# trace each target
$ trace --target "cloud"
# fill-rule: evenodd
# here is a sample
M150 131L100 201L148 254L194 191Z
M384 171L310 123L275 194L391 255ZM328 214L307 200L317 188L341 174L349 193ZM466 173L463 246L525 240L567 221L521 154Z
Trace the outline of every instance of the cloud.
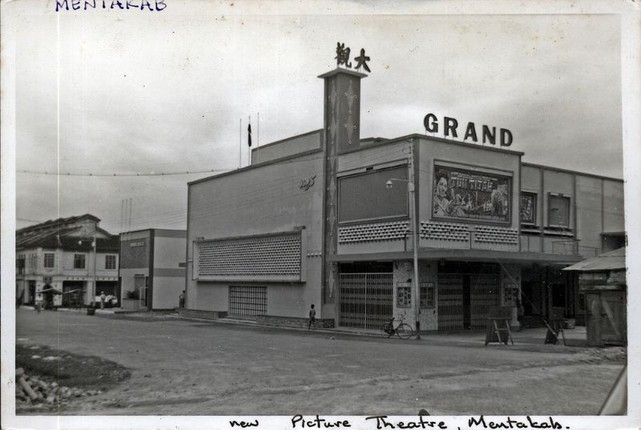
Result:
M362 135L392 137L423 131L422 118L429 111L480 124L509 128L515 136L514 149L526 152L523 160L552 165L560 159L572 159L574 169L621 177L621 143L619 28L615 17L584 15L371 15L370 9L357 2L346 8L356 14L302 15L270 9L268 14L238 14L224 6L195 1L191 10L180 9L148 19L136 14L60 16L60 33L56 33L56 15L36 6L12 5L31 12L21 16L17 59L17 169L112 173L163 172L208 169L232 169L247 162L246 127L250 115L255 136L263 144L323 127L323 83L317 76L335 67L335 46L340 41L352 48L352 59L363 47L370 57L371 74L362 82ZM122 199L133 199L138 226L184 228L187 183L197 176L130 178L61 178L59 190L54 177L18 175L17 209L20 219L54 218L57 211L69 215L92 212L118 231ZM582 152L586 144L596 148L589 155Z

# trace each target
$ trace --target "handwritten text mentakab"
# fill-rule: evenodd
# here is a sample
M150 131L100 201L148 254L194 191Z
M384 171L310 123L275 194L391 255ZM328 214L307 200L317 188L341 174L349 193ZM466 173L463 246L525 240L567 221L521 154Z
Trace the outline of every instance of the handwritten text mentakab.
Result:
M63 10L68 11L72 10L73 11L94 9L115 10L119 10L162 11L167 7L165 0L140 0L138 1L132 0L56 0L56 12Z

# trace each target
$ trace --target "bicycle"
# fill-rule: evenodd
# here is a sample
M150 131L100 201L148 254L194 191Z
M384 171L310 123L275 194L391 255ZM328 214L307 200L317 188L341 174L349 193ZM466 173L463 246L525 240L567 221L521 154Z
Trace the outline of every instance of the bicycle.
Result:
M382 336L388 338L396 334L399 338L404 339L408 339L414 335L414 331L409 324L403 322L403 320L399 320L398 326L394 327L395 318L391 318L388 322L383 325L381 329L382 331Z

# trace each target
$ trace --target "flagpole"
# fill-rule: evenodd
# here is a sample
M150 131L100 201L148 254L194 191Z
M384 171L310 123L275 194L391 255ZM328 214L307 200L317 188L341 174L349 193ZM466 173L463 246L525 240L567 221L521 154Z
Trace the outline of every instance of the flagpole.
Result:
M248 142L250 141L249 139L251 139L251 114L248 119ZM252 146L248 145L248 165L252 164L251 161L251 147Z
M259 111L257 114L257 127L256 125L257 133L257 137L256 139L257 143L256 147L257 155L257 164L259 161L259 153L260 155L259 146L260 142L259 141L259 134L260 124L260 120Z
M240 170L241 165L242 151L242 119L243 118L239 119L239 162L238 167Z

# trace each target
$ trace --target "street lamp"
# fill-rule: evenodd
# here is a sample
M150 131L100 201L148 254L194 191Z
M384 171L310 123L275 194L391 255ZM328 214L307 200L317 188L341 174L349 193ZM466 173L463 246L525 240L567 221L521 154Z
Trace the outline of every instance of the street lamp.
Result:
M408 188L408 192L411 206L410 210L411 214L412 229L414 276L414 297L415 321L416 335L417 339L420 339L420 289L418 263L418 245L419 241L418 236L418 230L417 226L418 222L415 188L413 179L409 180L394 178L390 178L386 183L386 188L390 190L393 186L393 181L407 182ZM411 172L412 178L413 178L413 172Z

